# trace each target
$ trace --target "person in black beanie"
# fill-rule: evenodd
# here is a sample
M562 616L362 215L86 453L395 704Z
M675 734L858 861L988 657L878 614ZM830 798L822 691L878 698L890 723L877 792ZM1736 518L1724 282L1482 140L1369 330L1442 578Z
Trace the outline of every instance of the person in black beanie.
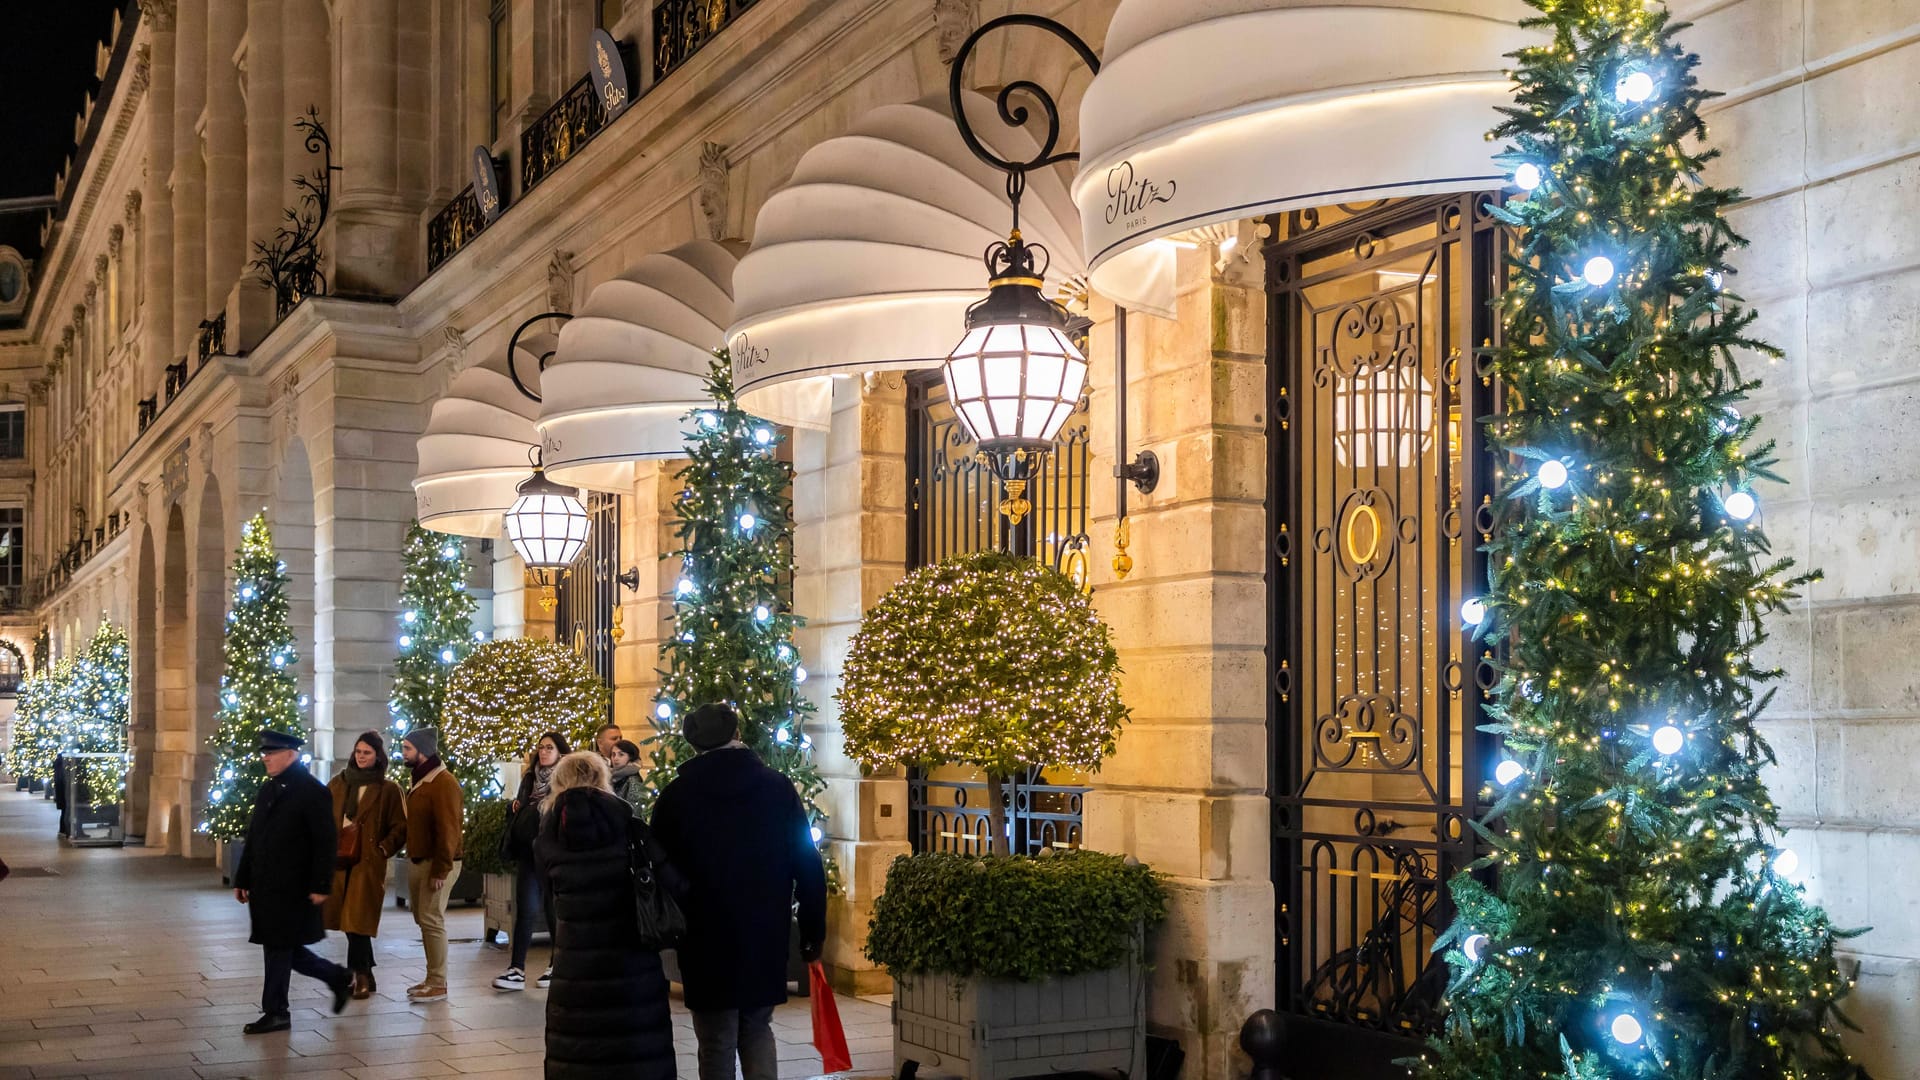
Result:
M656 803L651 825L668 858L686 878L689 894L682 903L689 929L678 954L686 1005L694 1017L700 1080L734 1080L736 1058L744 1080L776 1080L778 1065L771 1023L773 1009L786 1000L790 930L796 898L802 955L810 961L818 957L825 935L826 878L804 806L792 782L768 766L737 739L739 717L729 705L703 704L686 715L683 734L699 755L683 764Z

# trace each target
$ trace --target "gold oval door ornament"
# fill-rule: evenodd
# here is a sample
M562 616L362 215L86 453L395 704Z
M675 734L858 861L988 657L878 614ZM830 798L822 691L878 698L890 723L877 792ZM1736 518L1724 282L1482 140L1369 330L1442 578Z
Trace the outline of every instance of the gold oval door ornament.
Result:
M1085 548L1077 546L1067 550L1062 569L1064 573L1078 590L1087 595L1091 595L1090 564Z
M1378 512L1369 504L1357 502L1352 505L1342 532L1343 545L1352 564L1357 568L1370 563L1379 550L1382 538L1382 526ZM1368 521L1369 527L1364 550L1359 546L1358 525L1363 516Z

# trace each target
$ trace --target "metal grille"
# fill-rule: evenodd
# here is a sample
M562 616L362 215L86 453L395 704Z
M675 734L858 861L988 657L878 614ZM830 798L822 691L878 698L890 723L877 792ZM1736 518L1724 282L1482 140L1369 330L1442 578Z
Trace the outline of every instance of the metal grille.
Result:
M1470 827L1490 737L1476 731L1491 670L1457 619L1459 600L1486 580L1478 530L1490 472L1476 418L1493 412L1494 391L1472 357L1497 332L1487 302L1498 287L1498 231L1478 195L1296 212L1276 220L1277 243L1269 250L1270 323L1271 639L1271 782L1281 1008L1302 1017L1399 1038L1435 1031L1447 971L1431 946L1452 915L1444 883L1478 854ZM1351 1059L1317 1075L1382 1077Z
M613 685L614 635L614 611L617 604L620 506L619 496L589 491L585 501L590 520L588 543L577 560L564 572L556 591L556 627L560 641L582 655L610 689Z
M998 548L1039 557L1058 569L1087 546L1090 456L1087 402L1084 398L1056 438L1057 447L1036 466L1028 492L1034 512L1016 528L996 509L1004 491L988 466L976 458L977 447L948 404L944 382L936 371L908 376L909 570L956 555ZM951 767L928 774L918 769L909 771L909 833L914 851L980 852L991 830L987 786L966 770ZM1012 781L1008 819L1013 849L1031 855L1046 847L1080 847L1084 787L1048 783L1038 769Z
M743 12L752 7L755 0L659 0L653 10L655 51L654 60L654 78L656 82L681 65Z
M487 223L483 217L472 185L468 185L448 202L428 223L427 240L427 265L429 274L450 258L487 227Z
M521 198L579 153L607 124L606 110L595 91L590 78L584 76L521 134ZM622 60L632 67L623 48Z

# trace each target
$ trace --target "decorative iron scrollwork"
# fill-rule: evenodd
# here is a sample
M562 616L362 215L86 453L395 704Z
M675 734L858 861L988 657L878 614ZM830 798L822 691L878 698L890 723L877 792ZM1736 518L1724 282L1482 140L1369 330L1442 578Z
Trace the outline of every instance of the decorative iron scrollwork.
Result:
M318 239L330 212L331 175L340 168L332 163L330 138L315 108L310 106L306 115L295 120L294 127L305 134L304 145L309 153L321 155L321 165L312 173L293 177L293 184L300 193L299 205L284 209L285 222L270 241L256 241L253 245L257 255L250 265L259 281L274 291L276 320L284 319L305 297L326 294L327 286Z
M654 81L658 81L687 61L702 47L754 4L755 0L662 0L654 7Z
M521 198L577 154L607 125L607 109L596 93L590 78L583 77L521 134Z
M226 354L227 313L223 310L210 318L202 321L199 325L199 333L197 337L197 365L195 370L206 365L213 356Z
M487 223L482 215L473 187L469 185L451 200L429 221L427 236L427 261L429 273L437 269L486 228Z

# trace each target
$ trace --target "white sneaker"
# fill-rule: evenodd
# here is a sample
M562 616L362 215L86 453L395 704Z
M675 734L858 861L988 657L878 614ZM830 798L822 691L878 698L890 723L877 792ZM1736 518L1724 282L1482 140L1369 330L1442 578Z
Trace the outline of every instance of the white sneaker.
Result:
M552 979L552 968L548 967L538 979L536 983L536 987L542 989L549 989Z
M506 972L494 979L491 984L495 989L507 991L515 991L524 990L526 985L526 979L523 971L519 968L509 968Z

